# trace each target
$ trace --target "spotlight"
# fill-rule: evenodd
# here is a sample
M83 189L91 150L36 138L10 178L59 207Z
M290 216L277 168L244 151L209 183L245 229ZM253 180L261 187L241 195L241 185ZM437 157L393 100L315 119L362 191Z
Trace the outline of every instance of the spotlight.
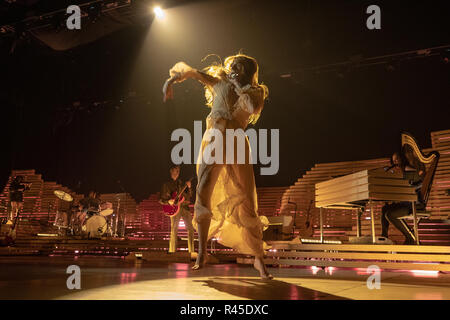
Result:
M158 19L163 19L165 18L165 14L163 10L162 11L161 7L157 6L158 7L154 7L153 11L155 15Z

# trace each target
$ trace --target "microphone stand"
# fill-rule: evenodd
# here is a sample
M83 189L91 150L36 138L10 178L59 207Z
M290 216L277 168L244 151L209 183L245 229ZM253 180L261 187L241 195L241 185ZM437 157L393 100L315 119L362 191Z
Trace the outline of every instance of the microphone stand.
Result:
M120 200L120 195L118 195L116 196L117 200L117 207L116 214L112 215L117 218L114 219L111 219L111 226L110 228L111 232L111 236L116 237L117 237L117 222L118 216L120 212L120 204L121 198ZM116 223L114 223L115 221Z
M288 198L288 204L294 205L295 207L294 216L293 227L293 231L292 233L295 238L296 221L297 207L297 203L295 202L290 202L290 198Z
M121 235L123 238L125 235L125 229L126 215L126 211L124 215L123 215ZM124 201L126 206L127 194L120 181L119 179L117 182L120 188L124 194L125 198ZM116 221L115 234L117 237L117 229L119 217L119 211L117 214Z

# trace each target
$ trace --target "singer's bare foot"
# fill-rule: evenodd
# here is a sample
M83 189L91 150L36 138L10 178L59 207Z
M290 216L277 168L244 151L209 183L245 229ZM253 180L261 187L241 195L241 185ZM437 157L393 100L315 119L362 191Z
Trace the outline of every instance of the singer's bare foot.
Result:
M267 270L262 259L263 258L259 258L255 257L254 266L255 269L259 271L260 275L262 280L272 280L273 278L273 277Z
M198 270L202 268L206 265L207 259L207 254L199 253L198 253L196 261L193 267L192 266L192 270Z

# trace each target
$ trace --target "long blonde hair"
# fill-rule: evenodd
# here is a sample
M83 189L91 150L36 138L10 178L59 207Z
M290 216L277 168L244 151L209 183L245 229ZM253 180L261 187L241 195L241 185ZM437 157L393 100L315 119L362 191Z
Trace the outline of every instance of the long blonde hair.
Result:
M239 53L236 55L230 56L225 59L223 63L214 63L207 67L202 71L214 77L224 79L231 70L231 66L234 61L238 60L244 65L244 69L250 79L250 85L255 88L259 88L263 90L263 100L265 100L268 96L269 91L267 86L263 84L258 84L258 77L259 67L255 58ZM212 107L214 99L214 94L213 90L209 86L205 86L205 94L206 102L207 106ZM258 119L263 108L263 104L261 104L249 118L249 123L254 124L256 123Z

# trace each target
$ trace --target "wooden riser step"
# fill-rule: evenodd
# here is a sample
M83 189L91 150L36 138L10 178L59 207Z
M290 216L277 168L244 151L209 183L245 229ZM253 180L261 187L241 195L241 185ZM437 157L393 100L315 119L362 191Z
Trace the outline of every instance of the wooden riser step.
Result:
M383 269L402 270L427 270L450 271L450 246L422 246L384 245L362 245L340 244L294 244L286 242L272 242L272 248L267 254L267 259L265 259L265 263L277 266L328 266L352 268L366 268L371 265L375 265ZM238 258L237 262L247 264L253 262L253 258Z

